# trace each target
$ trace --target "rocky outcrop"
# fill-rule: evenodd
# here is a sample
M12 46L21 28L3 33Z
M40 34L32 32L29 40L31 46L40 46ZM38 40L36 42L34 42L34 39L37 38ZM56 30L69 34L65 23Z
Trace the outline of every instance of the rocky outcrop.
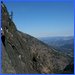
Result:
M4 32L5 38L5 47L2 43L2 73L61 73L62 71L65 67L71 60L72 58L63 54L62 54L58 52L53 48L48 46L42 42L35 38L25 33L18 31L14 23L10 18L9 14L5 5L2 2L1 8L2 6L2 11L1 9L2 15L1 14L2 18L2 28Z
M70 63L64 68L63 73L66 74L74 74L74 61L73 61Z

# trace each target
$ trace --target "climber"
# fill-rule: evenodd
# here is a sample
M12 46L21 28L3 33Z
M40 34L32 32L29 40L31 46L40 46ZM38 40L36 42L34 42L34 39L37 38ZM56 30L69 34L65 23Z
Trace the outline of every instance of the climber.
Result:
M2 27L1 28L1 39L4 46L5 46L5 37Z

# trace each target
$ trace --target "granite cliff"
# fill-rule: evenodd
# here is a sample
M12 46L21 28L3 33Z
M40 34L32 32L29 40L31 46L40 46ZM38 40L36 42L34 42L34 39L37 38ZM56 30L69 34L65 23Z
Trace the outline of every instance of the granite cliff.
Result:
M46 44L42 42L36 38L20 31L18 30L17 29L15 24L12 19L11 19L7 9L5 5L5 4L2 3L1 6L2 9L1 10L2 22L1 20L2 24L2 28L4 33L5 39L1 38L5 41L3 42L2 40L2 73L62 73L64 68L70 63L72 58L64 54L57 52L54 48L50 47Z

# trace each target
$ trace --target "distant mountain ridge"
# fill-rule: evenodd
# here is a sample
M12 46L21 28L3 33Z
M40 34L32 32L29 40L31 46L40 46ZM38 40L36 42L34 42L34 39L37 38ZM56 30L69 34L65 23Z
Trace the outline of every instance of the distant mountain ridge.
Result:
M73 36L70 36L66 37L45 37L37 38L42 41L50 46L51 46L62 52L66 52L64 53L69 54L72 56L74 56L74 37Z
M43 37L37 38L46 43L51 43L49 44L59 46L62 45L64 43L73 43L74 41L74 37L73 36L63 37L59 36L61 37Z
M1 11L2 15L1 13L2 21L1 20L2 24L2 28L4 32L5 39L4 43L6 44L4 46L2 41L2 73L10 73L17 74L15 73L20 74L26 74L24 73L28 74L26 73L31 74L31 73L33 74L42 73L40 74L47 73L62 73L64 68L71 62L73 58L69 56L62 53L57 52L53 47L49 47L48 45L37 39L36 38L29 35L18 30L17 29L15 25L15 24L10 17L10 16L4 3L2 3L1 6Z

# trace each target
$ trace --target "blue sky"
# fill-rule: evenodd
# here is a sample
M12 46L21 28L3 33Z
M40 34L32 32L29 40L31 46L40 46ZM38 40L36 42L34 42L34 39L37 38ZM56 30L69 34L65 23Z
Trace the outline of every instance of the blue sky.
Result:
M56 36L73 36L74 34L74 5L73 0L59 1L55 0L57 1L45 1L47 2L40 1L42 2L38 1L36 2L32 1L28 2L23 1L17 2L19 1L13 2L15 1L10 2L12 1L5 2L6 5L9 12L9 14L12 10L13 12L13 20L18 30L22 31L23 32L31 35L35 37L41 37Z

